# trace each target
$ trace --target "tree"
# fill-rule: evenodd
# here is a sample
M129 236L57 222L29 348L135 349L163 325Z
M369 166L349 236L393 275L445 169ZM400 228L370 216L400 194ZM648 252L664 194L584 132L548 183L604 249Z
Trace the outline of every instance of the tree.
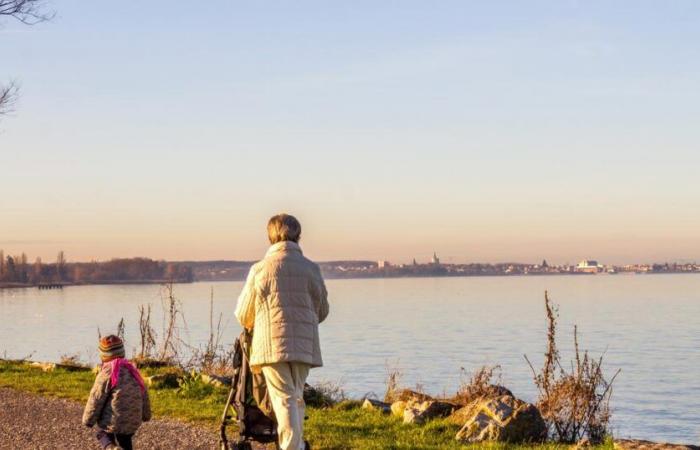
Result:
M36 283L40 283L42 280L42 273L43 269L42 265L42 261L40 257L37 257L34 263L32 278L32 282L36 284Z
M28 260L26 254L22 253L18 259L18 281L24 283L28 283Z
M54 15L54 12L49 12L44 9L44 0L0 0L0 18L7 17L11 17L27 25L32 25L52 19ZM0 117L7 114L12 111L13 106L18 96L19 90L17 83L12 82L6 85L0 85Z
M6 260L6 264L4 276L5 281L11 282L16 281L16 270L15 261L13 257L8 255Z
M56 266L56 271L57 281L63 281L65 277L66 266L66 262L64 253L61 249L57 255Z

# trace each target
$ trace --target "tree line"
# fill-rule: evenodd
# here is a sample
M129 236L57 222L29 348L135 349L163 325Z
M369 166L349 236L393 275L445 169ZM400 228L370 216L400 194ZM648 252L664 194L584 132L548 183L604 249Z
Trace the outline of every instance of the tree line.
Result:
M158 261L147 258L118 258L102 262L67 262L64 252L60 251L57 255L55 262L45 263L38 257L30 263L25 253L18 255L4 255L4 251L0 249L0 283L34 285L46 283L66 283L85 284L133 282L169 281L180 282L192 282L194 278L191 267L181 263Z

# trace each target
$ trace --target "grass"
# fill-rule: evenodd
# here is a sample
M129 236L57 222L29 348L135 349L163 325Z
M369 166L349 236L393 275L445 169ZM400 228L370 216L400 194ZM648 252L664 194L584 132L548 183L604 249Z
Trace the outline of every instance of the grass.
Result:
M307 408L308 420L305 425L305 432L314 449L461 449L470 448L502 450L521 449L551 450L568 448L568 446L551 444L527 446L488 444L467 446L459 444L454 437L459 428L445 419L431 421L424 426L404 425L399 418L386 416L378 412L357 408L356 403L342 402L332 408ZM7 387L52 397L66 398L85 403L95 376L89 372L72 372L58 368L51 372L44 372L27 364L0 360L0 387ZM169 388L149 390L154 417L173 418L212 428L217 428L227 393L225 388L201 389L189 386L185 389ZM159 369L145 369L141 372L146 376L158 373ZM612 443L608 442L598 450L612 450Z

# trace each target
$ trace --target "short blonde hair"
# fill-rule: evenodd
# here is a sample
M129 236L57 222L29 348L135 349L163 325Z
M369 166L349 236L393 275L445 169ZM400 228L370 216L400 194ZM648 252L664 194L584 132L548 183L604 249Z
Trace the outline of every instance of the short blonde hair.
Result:
M267 228L269 241L273 244L283 241L287 241L298 242L301 234L301 226L298 220L293 216L284 213L273 216L269 219Z

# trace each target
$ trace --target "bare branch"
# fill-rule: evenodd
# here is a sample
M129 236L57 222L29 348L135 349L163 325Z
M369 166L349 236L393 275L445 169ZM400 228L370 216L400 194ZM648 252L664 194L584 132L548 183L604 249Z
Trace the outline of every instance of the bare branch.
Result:
M5 16L12 17L21 22L28 25L33 25L42 22L50 20L55 16L55 12L44 10L44 0L0 0L0 16Z
M0 87L0 116L6 115L14 111L14 106L16 101L18 97L19 89L18 85L14 82L10 82L9 84Z

